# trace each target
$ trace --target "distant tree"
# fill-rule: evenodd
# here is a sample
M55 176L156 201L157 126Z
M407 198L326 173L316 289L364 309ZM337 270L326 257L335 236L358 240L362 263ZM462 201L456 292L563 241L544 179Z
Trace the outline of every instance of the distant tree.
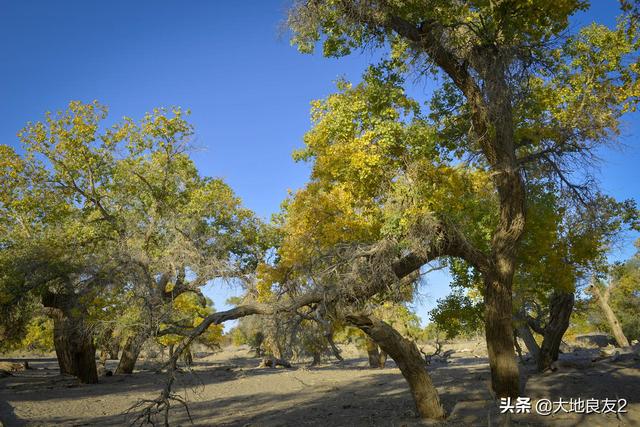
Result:
M446 338L450 339L461 336L472 335L482 330L483 307L481 303L475 301L467 295L466 296L461 289L457 289L446 297L437 301L437 306L430 311L430 319L437 326L438 330L444 332Z
M629 346L630 341L640 337L640 321L638 317L640 306L640 252L637 252L627 261L613 265L610 272L608 283L604 283L595 278L590 284L587 291L592 297L592 304L596 306L595 310L605 328L611 332L620 348ZM640 248L640 241L636 241L636 247Z

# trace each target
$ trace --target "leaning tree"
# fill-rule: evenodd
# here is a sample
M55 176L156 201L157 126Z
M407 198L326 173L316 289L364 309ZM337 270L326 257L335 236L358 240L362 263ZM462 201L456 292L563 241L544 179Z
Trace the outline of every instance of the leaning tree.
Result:
M569 16L587 8L587 3L578 0L533 2L485 1L462 2L456 1L312 0L297 2L290 12L288 23L293 32L292 42L305 52L311 52L321 40L324 56L342 56L365 46L379 47L401 68L410 69L420 77L434 76L441 85L431 100L432 119L436 130L422 137L423 145L437 147L432 159L454 169L465 169L484 174L489 181L497 203L496 220L488 229L491 241L483 248L464 232L464 223L474 220L472 210L453 218L431 215L429 256L406 253L404 267L416 270L433 258L454 257L463 259L480 273L484 282L485 328L494 390L498 396L517 396L519 385L511 323L513 279L517 264L517 248L526 225L527 171L530 167L544 170L548 177L572 189L578 200L588 198L588 189L575 182L581 178L575 169L589 162L600 144L610 141L618 133L620 117L638 102L638 46L637 17L633 14L621 18L615 29L593 24L574 34L568 32ZM376 139L370 139L368 153L374 154L381 146ZM427 176L430 169L416 165L417 172ZM436 182L432 192L449 192ZM447 180L447 174L438 170L439 180ZM424 212L434 213L433 208L425 203ZM377 168L375 174L384 175L385 171Z
M358 86L341 81L337 93L313 104L313 128L305 137L306 146L296 157L313 161L312 181L293 198L288 216L290 245L285 241L273 266L276 275L263 281L265 288L282 287L279 300L248 303L207 317L177 349L177 354L209 325L253 314L271 314L331 303L352 309L375 297L390 299L411 287L421 269L434 259L460 259L477 272L483 283L485 326L494 392L501 397L518 395L519 383L512 328L514 278L518 265L518 247L526 228L528 188L534 181L556 185L577 204L588 205L598 191L590 172L597 149L619 135L621 117L638 103L637 18L632 7L613 29L593 24L573 34L568 31L569 17L588 6L582 1L496 2L344 0L297 1L288 16L294 42L302 51L311 52L320 40L326 56L341 56L366 46L379 47L387 59L369 68ZM428 113L406 93L408 74L421 78L432 76L438 86L428 102ZM393 333L379 333L380 322L353 312L347 319L373 337L401 348ZM431 396L421 416L443 416ZM413 352L406 348L392 356L401 359ZM432 390L423 384L415 390ZM423 403L425 395L413 395Z

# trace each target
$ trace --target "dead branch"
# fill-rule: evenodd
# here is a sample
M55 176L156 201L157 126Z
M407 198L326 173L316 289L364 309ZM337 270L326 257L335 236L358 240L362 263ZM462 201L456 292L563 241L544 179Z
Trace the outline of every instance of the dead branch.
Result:
M181 404L185 409L190 422L194 424L186 400L179 395L171 391L175 378L175 370L169 371L169 379L166 384L159 397L155 399L142 399L128 409L126 412L128 414L134 411L139 411L136 417L130 423L131 426L138 426L151 425L155 427L158 415L163 415L163 426L169 427L169 414L173 401Z
M447 363L448 358L456 351L452 349L442 352L443 347L440 341L436 339L436 348L434 352L430 354L425 353L421 348L418 348L424 359L426 365L430 365L434 361L440 362Z

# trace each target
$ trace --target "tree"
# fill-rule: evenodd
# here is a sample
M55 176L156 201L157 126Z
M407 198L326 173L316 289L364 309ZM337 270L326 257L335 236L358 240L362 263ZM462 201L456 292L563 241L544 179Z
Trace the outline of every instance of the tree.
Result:
M609 282L605 285L594 277L587 290L597 305L600 315L604 315L606 327L610 330L619 346L624 347L629 346L629 338L636 339L640 336L640 328L638 327L637 310L640 305L640 252L636 252L631 258L622 263L614 264L609 272ZM640 247L640 241L636 241L636 247Z
M573 209L559 201L551 201L548 195L542 200L546 200L547 208L540 206L536 211L545 213L547 218L530 221L532 228L521 248L522 266L517 273L516 292L521 307L516 317L521 317L529 328L543 337L541 347L534 351L539 371L545 371L557 359L562 338L568 327L575 299L575 294L588 278L603 270L606 265L606 254L620 236L625 226L635 227L634 222L639 214L633 201L617 202L611 198L599 195L592 199L588 206L579 206ZM552 215L553 206L557 213Z
M463 293L462 289L458 288L445 298L437 300L437 306L430 311L430 317L439 330L444 332L447 339L451 339L466 334L472 334L481 330L482 326L482 305Z
M511 321L513 280L517 265L517 248L526 224L526 172L532 168L571 188L578 200L586 197L583 187L572 183L569 171L578 159L588 159L595 147L617 133L619 117L637 103L638 65L626 59L639 49L635 19L622 20L615 30L593 24L571 37L565 36L569 15L586 7L586 3L577 1L521 3L504 2L423 2L353 1L299 1L290 12L289 23L293 31L293 41L303 52L310 52L322 37L324 56L343 56L364 45L387 46L393 60L411 65L425 76L426 70L443 75L442 91L433 100L436 130L421 138L423 147L435 146L441 176L448 158L469 166L488 178L496 200L495 222L491 224L489 244L484 248L463 232L463 223L441 215L427 204L421 206L431 213L430 239L425 239L429 255L407 254L404 259L416 269L432 259L445 256L461 258L481 273L484 285L486 335L494 390L498 396L516 396L519 390L518 371L515 361ZM369 137L370 157L384 146ZM341 146L342 139L330 139L328 147ZM378 178L386 175L380 164L375 164ZM318 170L326 165L314 151ZM364 183L369 176L362 172L357 179ZM342 177L327 171L326 176L338 180Z
M110 128L102 129L108 109L96 102L89 104L71 102L68 109L55 115L48 114L43 122L29 123L19 135L26 151L23 157L4 145L2 180L8 184L0 202L4 240L1 253L3 265L3 305L9 307L33 297L52 310L56 347L61 368L66 373L65 360L82 360L83 367L69 371L82 377L88 371L86 382L96 382L93 337L102 309L120 307L119 317L132 327L121 333L126 340L117 372L131 372L143 343L171 319L173 300L184 293L193 293L203 299L199 288L216 277L236 277L253 267L261 255L261 224L222 180L201 177L187 152L193 129L179 108L169 112L160 108L146 115L138 124L127 118Z
M640 340L640 320L637 315L640 310L640 241L636 241L635 245L638 250L632 257L621 264L614 266L612 273L612 283L614 286L610 293L610 303L621 324L624 335L630 340Z

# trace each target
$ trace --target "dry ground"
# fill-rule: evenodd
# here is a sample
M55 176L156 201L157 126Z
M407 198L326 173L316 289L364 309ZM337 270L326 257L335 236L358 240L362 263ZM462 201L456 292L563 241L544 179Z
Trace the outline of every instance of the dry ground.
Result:
M498 425L502 420L489 390L489 374L487 360L468 351L454 353L448 364L436 364L429 368L449 417L444 423L422 422L415 417L414 407L405 382L391 360L386 369L374 370L367 368L365 359L353 349L346 349L347 360L342 363L328 363L309 369L300 364L291 369L258 369L259 360L252 358L246 348L232 347L196 360L193 373L179 374L179 389L187 396L194 426L408 426L427 425L472 426ZM140 399L156 398L166 376L143 369L132 375L103 377L98 385L79 385L75 379L58 375L54 358L30 359L31 369L0 380L0 424L7 426L75 425L112 426L126 425L131 418L124 413ZM536 415L514 416L511 421L512 425L543 426L640 426L640 361L631 356L615 362L605 361L591 363L594 352L583 351L564 355L560 369L554 373L539 375L530 373L531 368L523 369L526 396L537 398L626 398L629 402L628 413L617 416L613 414L566 414L544 417ZM176 407L172 415L172 425L191 425L184 409ZM117 361L110 361L111 368Z

